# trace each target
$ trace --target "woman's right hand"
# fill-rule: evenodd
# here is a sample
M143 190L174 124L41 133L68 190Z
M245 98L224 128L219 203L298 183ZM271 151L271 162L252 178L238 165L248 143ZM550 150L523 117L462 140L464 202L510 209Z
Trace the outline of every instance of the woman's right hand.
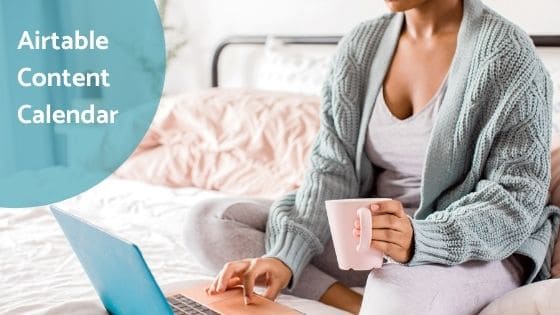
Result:
M263 297L271 300L275 300L281 290L287 286L292 276L292 270L280 260L272 257L257 258L234 261L225 264L225 265L207 290L207 294L215 294L222 293L231 288L242 285L244 289L245 304L252 304L253 289L256 284L265 284L266 290Z

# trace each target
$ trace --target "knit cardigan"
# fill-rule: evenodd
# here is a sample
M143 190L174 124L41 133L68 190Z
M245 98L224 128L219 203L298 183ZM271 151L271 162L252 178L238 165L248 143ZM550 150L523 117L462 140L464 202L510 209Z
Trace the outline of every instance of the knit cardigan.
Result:
M514 253L529 257L533 265L527 283L535 279L544 262L551 241L552 217L556 208L546 206L550 176L550 151L552 84L530 38L520 29L477 0L464 0L463 16L459 32L456 51L448 77L449 85L431 134L422 176L421 203L412 221L414 233L414 253L407 265L434 264L454 265L473 260L491 261L504 259ZM290 287L296 284L303 269L314 256L321 253L330 236L324 200L363 197L370 197L375 179L374 170L364 151L366 131L373 107L394 52L404 20L403 13L385 15L359 25L341 40L323 89L320 117L321 125L311 153L310 164L301 187L276 201L272 206L266 229L266 257L277 257L291 269L293 276Z

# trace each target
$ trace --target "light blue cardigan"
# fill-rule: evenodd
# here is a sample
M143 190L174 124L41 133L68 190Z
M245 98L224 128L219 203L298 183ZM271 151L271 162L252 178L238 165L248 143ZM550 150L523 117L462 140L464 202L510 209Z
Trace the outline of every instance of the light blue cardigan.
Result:
M528 282L534 280L542 266L551 243L552 217L557 208L546 207L550 177L550 148L552 89L551 81L536 53L530 38L521 30L477 0L465 0L463 18L459 32L456 52L449 74L449 85L433 130L424 167L420 206L412 221L414 230L414 254L408 266L435 263L453 265L472 260L501 260L515 253L528 256L534 264ZM312 149L310 165L303 184L298 190L283 197L273 204L266 229L266 256L277 257L287 264L293 272L292 287L297 281L302 270L314 255L319 254L330 237L324 200L370 196L375 178L374 169L364 153L366 130L374 104L394 52L404 18L400 13L386 15L358 26L341 40L323 91L320 130Z

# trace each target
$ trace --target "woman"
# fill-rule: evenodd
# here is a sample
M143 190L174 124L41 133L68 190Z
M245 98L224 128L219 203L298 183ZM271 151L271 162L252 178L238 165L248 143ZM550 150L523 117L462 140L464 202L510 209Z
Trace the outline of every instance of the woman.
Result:
M321 128L312 151L310 165L303 184L298 190L276 201L228 199L211 201L200 205L186 228L188 247L202 263L219 273L207 292L216 295L235 285L244 284L248 304L256 282L266 286L265 296L273 300L284 287L293 294L318 300L351 312L387 314L474 314L500 295L536 278L545 258L551 235L551 225L546 207L550 165L549 146L551 127L551 82L527 35L477 0L385 0L392 13L360 25L341 40L322 94ZM390 263L370 272L342 271L338 269L331 242L324 205L325 200L373 196L394 198L398 203L372 205L373 225L372 247L382 250ZM348 288L366 284L363 297Z

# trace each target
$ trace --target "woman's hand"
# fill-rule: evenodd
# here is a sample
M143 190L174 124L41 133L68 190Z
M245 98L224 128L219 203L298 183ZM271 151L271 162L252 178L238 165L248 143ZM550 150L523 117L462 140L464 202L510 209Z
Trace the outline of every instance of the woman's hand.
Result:
M275 258L268 257L262 258L247 259L230 262L225 265L207 290L207 294L215 294L222 293L231 288L242 285L244 289L245 304L252 304L253 287L257 284L262 284L266 286L264 297L271 300L275 300L281 290L287 286L292 276L291 269L280 260Z
M394 200L378 203L370 204L370 208L372 215L372 238L371 247L376 248L394 260L401 263L406 263L412 258L413 252L413 228L410 219L405 213L401 202ZM354 223L353 233L356 238L360 238L360 223L358 217Z

